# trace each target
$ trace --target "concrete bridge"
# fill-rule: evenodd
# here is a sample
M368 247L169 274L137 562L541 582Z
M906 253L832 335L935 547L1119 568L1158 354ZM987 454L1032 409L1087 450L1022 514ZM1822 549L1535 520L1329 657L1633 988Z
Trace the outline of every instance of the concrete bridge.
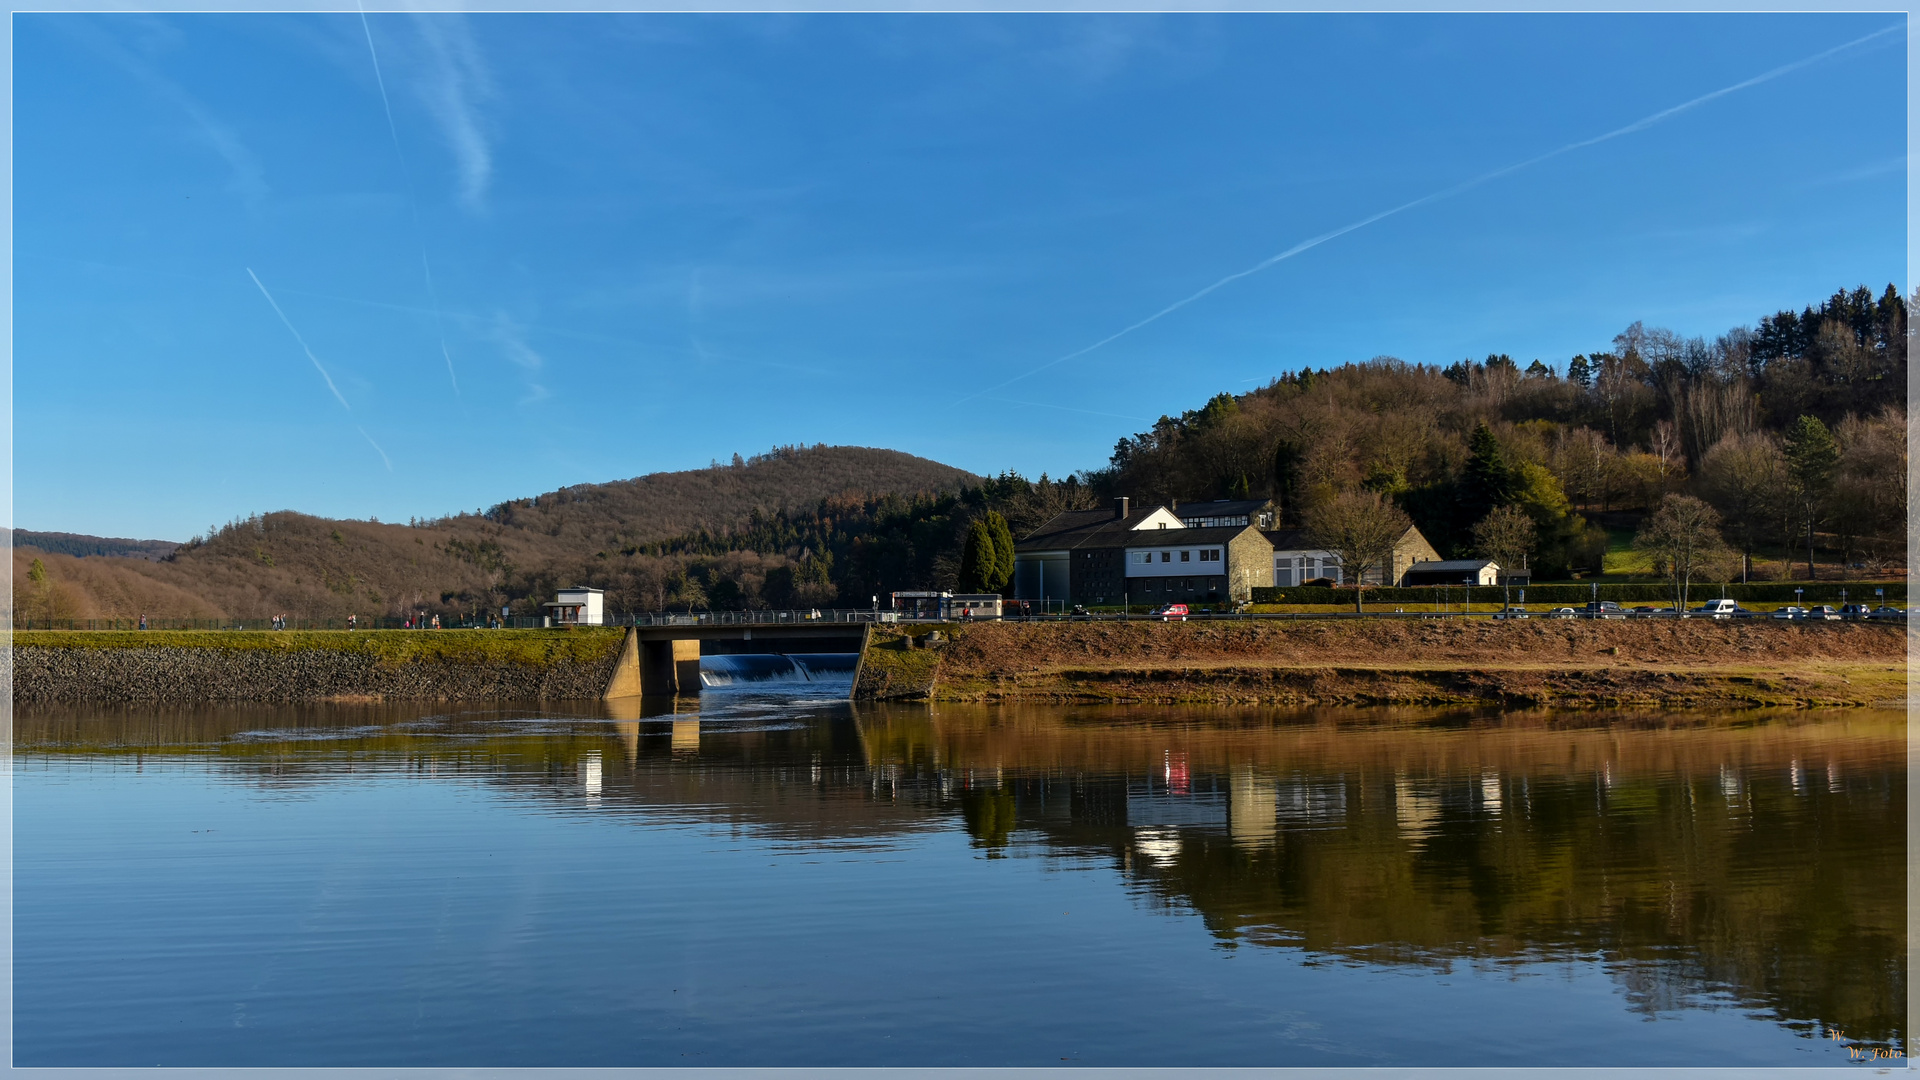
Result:
M608 699L698 694L701 686L699 663L701 655L821 653L863 653L870 624L824 621L783 623L697 623L629 626L621 654L604 695Z

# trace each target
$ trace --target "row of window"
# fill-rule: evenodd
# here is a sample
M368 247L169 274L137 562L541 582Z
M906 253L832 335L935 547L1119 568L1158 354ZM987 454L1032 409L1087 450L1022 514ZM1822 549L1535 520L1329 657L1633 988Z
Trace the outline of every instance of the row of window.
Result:
M1198 549L1198 560L1193 559L1195 552L1191 550L1181 550L1177 552L1180 562L1198 561L1203 562L1219 562L1222 558L1221 548ZM1156 552L1129 552L1129 562L1136 564L1147 564L1155 561ZM1157 551L1159 563L1168 563L1173 562L1174 551Z

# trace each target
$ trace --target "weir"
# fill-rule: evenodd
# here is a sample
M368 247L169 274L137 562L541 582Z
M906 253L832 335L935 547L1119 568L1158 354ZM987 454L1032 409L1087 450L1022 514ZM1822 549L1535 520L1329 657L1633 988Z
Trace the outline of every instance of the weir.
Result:
M826 654L863 654L871 627L829 623L814 625L802 624L648 626L630 627L603 696L608 700L641 697L697 696L704 685L700 661L702 656L774 655L795 657L793 664L805 679L812 676L806 673L828 665L814 658Z

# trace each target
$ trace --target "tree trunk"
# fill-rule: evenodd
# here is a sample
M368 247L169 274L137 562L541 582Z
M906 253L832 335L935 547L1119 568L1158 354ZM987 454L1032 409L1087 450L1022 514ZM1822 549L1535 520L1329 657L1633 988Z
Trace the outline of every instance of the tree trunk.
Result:
M1814 548L1815 540L1814 523L1809 517L1807 525L1808 580L1816 580L1816 572L1814 562Z

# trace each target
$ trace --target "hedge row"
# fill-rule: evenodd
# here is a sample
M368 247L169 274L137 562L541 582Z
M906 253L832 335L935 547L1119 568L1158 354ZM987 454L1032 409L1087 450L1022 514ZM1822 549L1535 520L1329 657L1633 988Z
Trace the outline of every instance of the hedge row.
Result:
M1847 591L1846 601L1901 606L1907 601L1905 583L1759 583L1722 585L1696 582L1689 590L1690 604L1724 596L1741 602L1766 603L1841 604L1841 590ZM1504 591L1501 586L1449 587L1419 587L1366 588L1365 599L1370 603L1437 605L1441 603L1499 604L1506 600L1519 604L1522 590ZM1252 602L1261 604L1340 605L1354 602L1354 589L1319 586L1253 587ZM1671 585L1664 583L1599 584L1598 599L1627 604L1671 604L1674 597ZM1582 605L1594 598L1593 586L1583 584L1532 585L1524 589L1525 602L1532 604ZM1884 589L1884 597L1875 597L1874 589ZM1795 587L1804 590L1796 602Z

